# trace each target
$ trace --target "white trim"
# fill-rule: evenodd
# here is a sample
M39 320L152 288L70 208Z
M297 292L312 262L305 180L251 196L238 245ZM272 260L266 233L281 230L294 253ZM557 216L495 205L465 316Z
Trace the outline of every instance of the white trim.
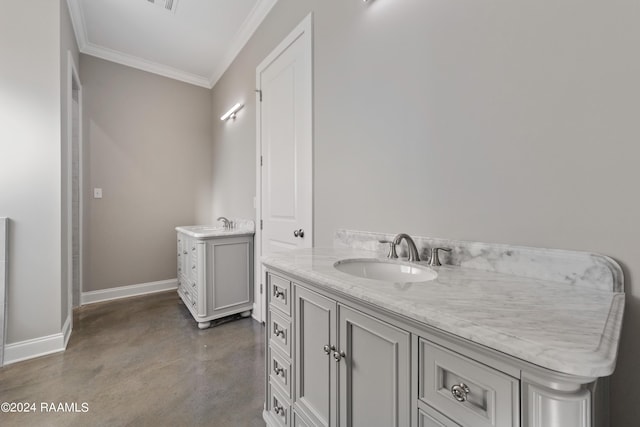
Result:
M61 332L55 334L5 345L5 356L4 365L7 365L26 360L54 353L60 352L65 350L65 335Z
M229 67L265 18L278 0L259 0L247 17L236 34L221 62L219 67L216 67L209 80L209 88L213 88L218 81Z
M308 52L311 57L310 69L311 75L311 97L310 101L311 109L311 142L313 147L313 27L313 13L309 13L291 32L256 68L256 98L256 220L256 231L254 237L254 258L255 262L254 281L254 301L260 301L260 304L254 303L253 317L260 322L266 322L266 299L267 287L266 278L263 278L263 272L261 261L262 253L262 230L261 226L262 214L262 143L261 126L262 122L261 111L261 73L295 41L303 35L308 34L306 41ZM313 225L313 195L310 216L310 220ZM263 279L263 294L259 293L260 284ZM311 168L313 168L313 148L311 154ZM313 231L311 226L309 237L313 240ZM313 174L312 176L312 191L313 189Z
M64 349L66 349L69 340L71 335L72 330L72 326L73 314L71 313L67 318L62 328L63 342Z
M79 76L78 68L69 49L67 55L67 175L67 257L68 315L66 320L70 322L69 333L73 326L73 228L73 147L74 143L73 136L74 132L73 119L73 87L75 82L78 92L78 207L79 211L78 218L78 232L79 254L78 261L79 265L78 274L79 288L81 292L83 284L83 181L82 119L83 109L82 95L83 91ZM65 337L65 347L69 338Z
M82 53L120 64L151 73L209 89L211 88L208 78L147 60L114 50L96 45L92 43L88 42L81 51Z
M7 314L8 300L8 293L9 247L9 223L10 219L6 217L0 217L0 367L4 366L6 339L8 330L7 323L8 318Z
M80 2L76 0L67 0L67 4L69 12L77 43L80 51L83 52L83 50L86 46L88 40L86 27L84 19L84 14Z
M290 45L296 40L306 33L310 36L308 40L309 46L312 50L312 21L313 13L309 13L291 32L290 34L286 36L284 40L275 48L272 51L257 67L257 74L267 68L271 62L272 62L282 54L286 49Z
M261 171L262 167L261 134L261 84L260 73L256 72L256 167L256 200L255 204L256 214L256 222L254 238L254 304L252 314L253 318L262 323L266 322L266 297L268 290L267 282L262 283L263 279L261 259L262 253L262 214Z
M177 289L177 279L166 280L118 287L94 291L85 292L81 293L81 305L84 305L107 301L160 292Z
M247 17L236 34L221 62L208 77L195 74L157 63L97 45L89 41L81 2L77 0L66 0L69 10L74 31L80 52L86 54L134 68L209 89L213 87L228 68L239 53L246 44L278 0L258 0L256 4Z

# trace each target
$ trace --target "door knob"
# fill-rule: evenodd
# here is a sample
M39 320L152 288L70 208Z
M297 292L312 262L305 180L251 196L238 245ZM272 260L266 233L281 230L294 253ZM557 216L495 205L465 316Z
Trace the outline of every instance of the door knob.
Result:
M294 237L298 237L303 238L304 236L304 230L302 229L297 229L299 230L294 230L293 235L294 233Z

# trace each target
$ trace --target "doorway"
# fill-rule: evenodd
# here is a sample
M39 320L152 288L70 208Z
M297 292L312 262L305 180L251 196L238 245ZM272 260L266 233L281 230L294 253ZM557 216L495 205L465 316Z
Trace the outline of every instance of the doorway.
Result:
M266 289L264 270L260 262L261 256L297 248L309 248L313 246L313 151L312 48L312 15L310 14L268 55L256 69L257 101L257 175L256 201L258 225L256 232L255 299L254 318L264 322L266 306L265 295L262 290Z

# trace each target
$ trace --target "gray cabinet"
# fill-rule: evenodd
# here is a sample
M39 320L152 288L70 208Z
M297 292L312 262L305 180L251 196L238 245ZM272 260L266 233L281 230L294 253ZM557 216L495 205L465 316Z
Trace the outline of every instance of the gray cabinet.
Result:
M418 400L444 414L460 425L479 427L519 427L519 381L515 378L423 339L419 339L418 350L419 377Z
M340 364L339 381L340 388L339 411L339 426L381 426L398 427L409 426L410 420L410 334L405 331L346 306L339 305L339 349L344 352L343 360Z
M600 427L606 426L606 381L570 376L520 362L516 359L424 326L354 299L346 299L320 286L292 281L284 275L267 272L268 297L266 398L264 416L268 426L359 427Z
M338 365L334 360L333 355L336 350L337 342L336 314L337 310L336 302L304 288L296 285L295 289L293 325L295 332L295 379L294 408L312 422L316 426L330 427L336 425L337 394L337 385L336 381Z
M592 390L580 388L572 392L561 391L555 391L542 386L523 381L522 388L525 401L523 416L523 422L526 427L561 427L565 426L588 427L600 424L596 422L592 423Z
M263 416L269 426L287 427L294 423L294 425L305 425L292 411L292 397L294 386L294 376L292 360L292 353L293 327L291 318L292 292L292 284L288 279L272 274L267 275L267 302L269 309L267 313L266 328L266 398Z
M177 249L178 293L201 329L209 328L212 320L226 316L239 313L248 316L253 306L253 236L219 236L207 238L194 238L178 231Z
M390 325L307 289L295 284L295 297L293 325L295 332L295 377L294 409L316 426L409 426L410 408L410 334Z

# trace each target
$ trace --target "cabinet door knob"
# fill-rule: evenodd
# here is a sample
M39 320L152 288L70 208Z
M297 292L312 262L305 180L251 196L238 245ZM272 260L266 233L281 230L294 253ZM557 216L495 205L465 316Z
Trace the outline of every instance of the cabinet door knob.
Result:
M465 384L464 383L460 383L460 384L453 385L451 388L451 392L453 396L456 400L460 402L464 402L467 400L467 396L470 392L470 391L469 387Z
M274 366L274 372L275 374L283 377L283 378L285 377L284 372L285 371L284 368L276 366L275 368Z
M280 329L279 329L277 324L274 324L273 331L273 332L275 336L279 336L283 338L285 337L285 333L284 330Z
M293 235L294 233L294 237L298 237L303 238L304 236L304 230L302 229L297 229L299 230L294 230Z
M282 406L278 405L273 408L274 412L278 415L284 416L284 408Z
M336 362L340 362L342 359L342 358L346 357L346 355L343 351L339 352L338 351L334 351L333 354L333 356Z
M326 354L329 355L331 354L331 352L336 350L335 346L331 346L327 344L323 346L323 349Z

